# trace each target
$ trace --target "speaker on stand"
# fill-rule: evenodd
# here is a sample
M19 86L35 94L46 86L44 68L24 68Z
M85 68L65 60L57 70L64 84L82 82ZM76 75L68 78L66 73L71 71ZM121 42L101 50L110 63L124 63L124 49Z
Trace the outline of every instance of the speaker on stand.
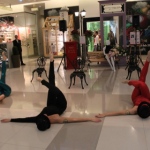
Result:
M67 31L67 29L66 20L59 20L59 30L63 32Z
M135 38L135 46L136 44L140 44L139 41L140 42L139 38L141 37L138 37L138 42L137 40L137 34L139 36L137 33L138 30L137 29L140 25L140 16L138 15L133 15L132 18L132 25L135 29L134 28Z
M64 69L66 69L66 63L65 59L66 55L65 52L64 39L64 32L67 31L67 27L66 20L59 20L59 30L63 32L63 47L64 51L63 56L60 63L58 68L57 71L58 72L61 64L62 64L63 61L64 63Z

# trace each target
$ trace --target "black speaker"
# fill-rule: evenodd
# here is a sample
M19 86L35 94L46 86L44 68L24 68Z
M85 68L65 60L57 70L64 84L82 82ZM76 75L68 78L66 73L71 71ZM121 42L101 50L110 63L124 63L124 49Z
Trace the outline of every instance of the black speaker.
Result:
M132 17L132 26L135 27L139 27L139 21L140 23L139 16L140 15L135 15L133 16Z
M67 31L67 29L66 20L59 20L59 30L65 32L63 31Z

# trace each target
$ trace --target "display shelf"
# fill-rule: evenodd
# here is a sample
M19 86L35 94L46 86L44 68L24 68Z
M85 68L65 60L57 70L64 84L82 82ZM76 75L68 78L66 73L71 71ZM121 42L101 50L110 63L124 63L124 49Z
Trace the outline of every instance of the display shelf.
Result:
M62 56L63 54L64 49L63 46L64 46L63 39L63 32L61 31L59 31L59 16L54 16L50 17L47 17L45 20L43 28L43 35L44 51L44 56L47 57L49 56L49 50L53 51L55 56ZM72 31L74 26L73 21L73 15L68 15L69 21L68 19L67 27L67 31L64 32L64 41L70 41L71 37L71 31Z
M15 33L14 31L8 31L6 32L5 30L4 32L0 32L0 36L2 40L3 38L3 41L8 42L8 41L12 41L14 39ZM2 41L1 40L1 42L2 42Z

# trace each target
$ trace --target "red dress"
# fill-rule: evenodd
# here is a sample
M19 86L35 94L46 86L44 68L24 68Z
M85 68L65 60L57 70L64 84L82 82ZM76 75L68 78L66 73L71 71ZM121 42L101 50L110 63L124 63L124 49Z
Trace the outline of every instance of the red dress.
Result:
M149 89L145 82L147 73L148 71L149 66L149 62L147 61L146 61L140 75L140 77L138 81L137 80L135 81L133 80L128 82L130 83L127 84L132 85L135 87L132 93L132 100L135 107L135 105L137 106L142 102L146 102L150 103L150 94Z

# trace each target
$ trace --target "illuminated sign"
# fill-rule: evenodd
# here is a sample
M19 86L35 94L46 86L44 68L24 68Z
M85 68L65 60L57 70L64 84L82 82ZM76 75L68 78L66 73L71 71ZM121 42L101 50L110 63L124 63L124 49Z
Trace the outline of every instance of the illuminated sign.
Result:
M31 11L38 11L40 9L36 8L31 8Z
M101 8L102 12L103 13L109 13L122 12L123 14L124 10L124 4L106 4L101 6L102 10Z

